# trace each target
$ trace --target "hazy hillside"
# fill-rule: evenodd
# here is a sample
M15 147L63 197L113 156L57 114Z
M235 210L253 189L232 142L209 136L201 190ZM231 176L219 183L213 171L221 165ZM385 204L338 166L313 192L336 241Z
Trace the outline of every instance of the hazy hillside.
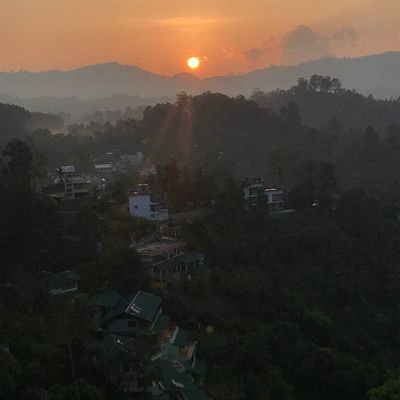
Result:
M122 65L117 63L100 64L69 71L49 71L36 73L24 72L0 72L0 93L21 97L78 97L87 99L91 98L109 96L113 94L124 94L133 96L150 97L173 96L178 92L184 90L190 93L197 93L208 90L222 92L229 95L250 94L256 87L268 92L277 88L285 89L294 84L299 77L307 78L313 74L331 75L340 79L345 87L352 88L364 94L371 94L379 98L399 97L400 91L400 52L389 52L383 54L367 56L358 58L326 58L307 62L293 66L274 66L240 75L222 76L200 79L190 74L185 73L172 76L163 76L150 73L135 66Z
M87 99L76 97L57 97L53 96L33 97L19 97L6 94L0 94L0 103L14 104L23 107L32 112L43 112L55 114L63 114L63 119L68 123L81 121L85 121L87 117L98 111L119 110L124 110L128 107L135 109L141 106L154 105L160 102L172 101L173 97L142 97L134 95L118 94Z

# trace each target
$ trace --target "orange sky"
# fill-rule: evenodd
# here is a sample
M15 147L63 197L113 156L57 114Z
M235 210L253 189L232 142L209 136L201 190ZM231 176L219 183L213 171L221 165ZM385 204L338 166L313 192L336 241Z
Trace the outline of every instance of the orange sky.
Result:
M186 71L186 59L192 55L201 56L203 61L197 74L201 76L242 72L275 64L288 64L329 54L339 56L354 56L400 49L400 0L201 0L195 1L185 0L0 0L0 70L26 70L69 69L90 64L112 61L136 65L151 71L164 74L173 74Z

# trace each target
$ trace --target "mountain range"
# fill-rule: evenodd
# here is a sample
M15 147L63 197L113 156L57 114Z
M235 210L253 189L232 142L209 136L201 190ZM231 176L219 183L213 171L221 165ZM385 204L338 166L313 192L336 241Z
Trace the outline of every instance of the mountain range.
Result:
M116 95L125 97L127 104L130 96L135 96L129 103L140 104L155 103L155 98L175 96L180 91L196 94L205 91L218 91L232 96L241 94L248 95L256 88L266 91L277 89L286 89L295 84L299 77L309 78L313 74L329 75L340 79L344 87L356 90L361 93L379 98L397 98L400 94L400 52L388 52L380 54L353 58L325 58L314 60L291 66L272 66L242 74L210 77L202 79L188 73L183 73L172 76L166 76L154 74L132 65L123 65L115 62L93 65L67 71L56 70L41 72L0 72L0 101L10 102L25 106L34 111L58 112L70 110L62 109L62 103L85 101L96 98L96 103L113 104L113 100L99 101L103 98L112 98ZM64 97L59 108L55 103ZM75 109L81 107L75 104Z

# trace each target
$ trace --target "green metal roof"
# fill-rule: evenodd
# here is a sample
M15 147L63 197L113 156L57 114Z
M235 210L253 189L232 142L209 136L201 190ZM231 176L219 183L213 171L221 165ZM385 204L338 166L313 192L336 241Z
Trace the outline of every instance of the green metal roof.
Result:
M117 305L108 312L107 312L102 321L102 323L106 323L111 320L117 317L121 316L125 313L126 309L133 300L135 296L134 295L130 295L121 298Z
M163 314L160 314L156 320L152 328L152 333L159 335L163 333L167 327L170 321L170 319L167 315Z
M144 319L151 322L154 318L161 304L161 298L152 294L143 291L139 291L136 295L132 301L128 306L125 312L131 315Z
M143 291L139 291L136 295L133 295L122 297L116 306L108 312L107 312L102 321L104 324L113 319L126 314L149 321L152 321L158 311L161 304L161 298L159 297Z
M52 286L62 285L68 283L77 281L81 280L81 278L75 271L71 270L65 270L67 271L57 272L49 272L46 278L49 285Z
M171 344L181 347L185 346L188 342L188 332L178 327L177 326L176 331L172 339L171 340Z
M134 349L137 342L136 339L131 338L116 334L106 334L103 339L104 349L104 354L108 361L112 361L119 364L124 357L129 356L134 356L135 352Z
M193 363L189 361L184 361L184 365L187 371L194 375L200 376L203 377L205 376L207 367L207 363L204 361L200 360L196 358L194 362L195 363Z
M205 391L193 382L191 376L186 373L184 369L175 368L171 362L158 358L152 362L149 367L149 372L152 372L159 377L158 379L165 391L176 391L181 393L185 400L208 400L209 398Z
M114 290L109 290L111 291L107 291L99 293L94 296L89 300L89 304L92 306L111 308L115 307L122 298L122 297L118 291Z
M177 346L169 344L165 347L163 352L162 354L162 358L167 360L170 361L176 361L181 359L180 350L181 349Z

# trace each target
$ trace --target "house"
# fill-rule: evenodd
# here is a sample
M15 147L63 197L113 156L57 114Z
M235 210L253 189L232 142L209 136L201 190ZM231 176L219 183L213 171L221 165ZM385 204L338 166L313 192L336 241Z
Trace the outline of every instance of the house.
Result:
M107 313L111 311L119 303L123 296L119 292L115 290L110 290L104 291L98 293L89 300L90 313L92 320L93 327L96 331L99 328L101 321Z
M265 188L265 186L264 179L260 178L255 178L252 182L247 184L243 189L244 197L246 204L249 208L257 206L259 203L259 198Z
M160 202L155 200L150 191L148 185L143 184L138 186L137 190L131 192L129 196L129 211L131 215L137 217L144 218L150 221L160 223L164 222L168 220L168 209L166 205Z
M170 399L191 400L208 400L209 397L202 387L195 382L193 378L179 362L172 362L160 357L152 361L148 369L150 375L153 376L152 392L153 398L163 398L167 394L171 395Z
M105 333L110 333L127 336L133 336L139 331L152 335L156 335L163 330L163 325L168 325L168 319L161 318L162 313L161 304L161 298L144 291L140 291L133 295L121 297L117 304L106 312L100 323L100 330Z
M137 360L147 360L150 349L143 342L131 337L113 334L110 333L105 335L103 340L99 347L102 351L104 362L107 366L109 377L122 392L133 394L135 399L137 395L142 399L150 398L148 389L146 373L145 369L138 366Z
M54 296L63 295L69 295L77 293L78 289L78 282L82 279L75 271L69 270L59 272L46 272L46 278L47 284L51 294Z
M264 193L267 198L267 202L268 206L270 212L274 213L275 212L279 212L285 210L285 191L273 188L269 189L264 189Z
M84 175L76 174L75 166L71 165L67 166L62 166L57 169L57 176L51 176L52 182L42 187L42 192L46 193L56 200L71 199L83 199L88 197L90 193L90 182Z
M54 183L57 184L64 183L64 198L73 199L79 199L88 197L90 192L90 183L85 176L77 174L74 165L68 166L62 166L57 169L58 177L56 178Z
M148 275L154 280L163 282L171 278L178 279L186 278L191 281L192 275L199 271L203 266L204 257L202 253L198 252L185 252L186 243L182 241L166 237L160 237L158 238L152 238L132 245L136 250L140 256L142 262L148 270Z
M198 359L197 354L198 345L197 341L191 342L187 340L187 332L182 330L178 327L176 327L174 334L171 338L170 342L161 348L161 351L151 358L151 362L148 368L150 375L153 376L153 394L161 396L165 393L176 393L176 399L185 399L189 400L193 399L210 399L202 387L206 370L206 363Z
M126 171L140 166L144 160L144 156L142 152L137 152L133 154L124 154L120 156L118 162L116 163L117 169Z
M148 398L192 400L208 400L209 398L203 387L206 370L206 363L197 357L198 341L189 341L189 333L170 321L169 317L162 312L161 305L161 298L145 291L139 291L133 296L121 296L117 291L111 290L98 293L90 301L91 307L97 309L102 318L101 322L102 338L96 345L101 351L100 358L110 370L110 377L122 392L142 398Z
M286 195L285 191L274 188L268 188L262 178L257 178L252 181L246 184L243 189L243 194L246 205L249 208L251 208L259 206L261 202L265 201L267 205L270 212L275 213L283 212L285 209L285 199Z
M112 163L105 163L101 164L94 164L94 169L95 173L100 174L109 174L113 172L114 172L114 167Z

